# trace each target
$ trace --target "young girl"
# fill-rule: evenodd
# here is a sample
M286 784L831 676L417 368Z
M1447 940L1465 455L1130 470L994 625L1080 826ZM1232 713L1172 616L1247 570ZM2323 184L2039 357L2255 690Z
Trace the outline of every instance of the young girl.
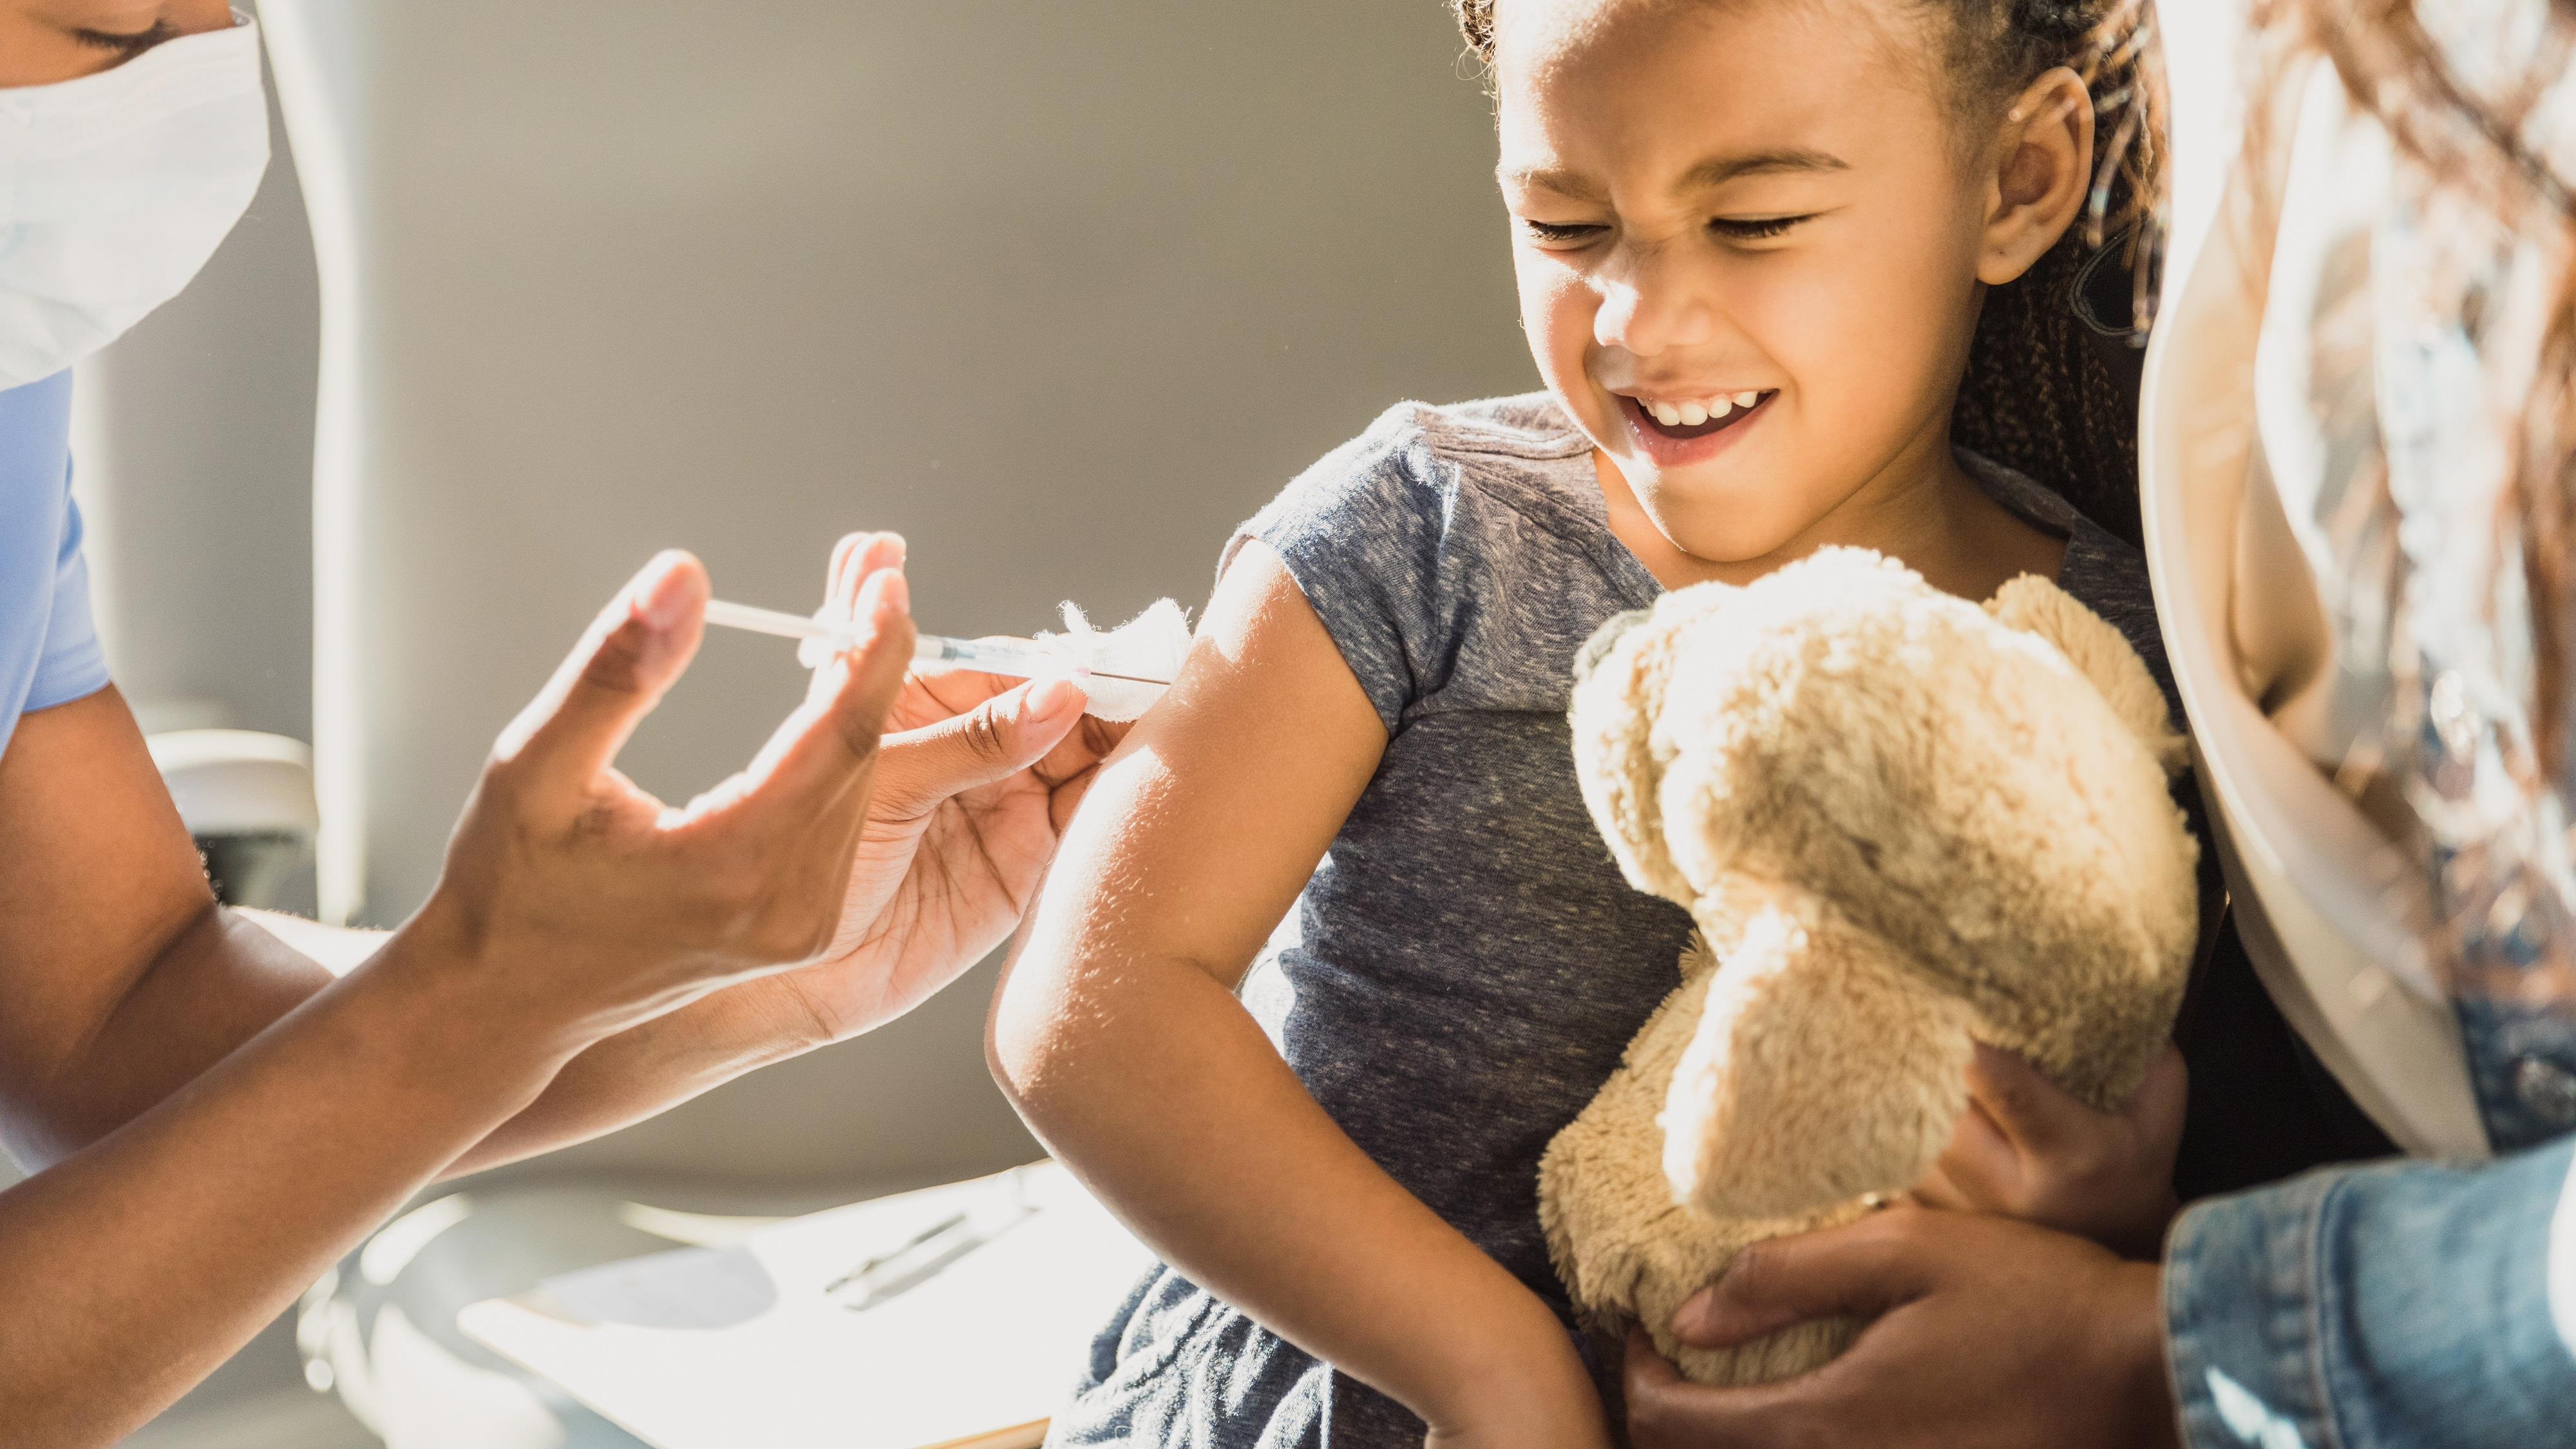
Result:
M1673 983L1689 920L1621 882L1579 802L1564 719L1574 653L1605 619L1700 580L1747 580L1827 543L1874 547L1972 600L2026 571L2053 577L2158 656L2136 555L2048 491L1954 445L1950 422L1984 295L2050 254L2082 208L2094 170L2094 103L2073 69L2092 24L2082 7L2003 0L1504 0L1462 6L1491 63L1524 321L1547 393L1459 407L1399 406L1304 475L1236 537L1184 676L1102 776L1072 829L993 1013L995 1069L1036 1131L1165 1256L1099 1343L1089 1382L1054 1430L1060 1444L1331 1445L1605 1445L1603 1410L1574 1342L1535 1214L1535 1165Z

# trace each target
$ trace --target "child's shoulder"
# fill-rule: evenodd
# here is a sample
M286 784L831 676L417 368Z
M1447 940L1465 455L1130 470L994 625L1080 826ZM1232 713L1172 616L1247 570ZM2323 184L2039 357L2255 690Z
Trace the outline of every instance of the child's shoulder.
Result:
M1448 532L1461 525L1461 514L1496 508L1532 515L1552 527L1580 532L1599 526L1597 493L1589 466L1590 443L1548 393L1540 393L1449 404L1401 402L1382 412L1368 428L1306 469L1266 507L1256 524L1297 517L1329 521L1339 530L1412 526Z
M1520 631L1509 646L1513 659L1566 660L1601 621L1652 600L1652 582L1611 536L1586 437L1546 394L1446 405L1402 402L1304 472L1233 536L1218 566L1220 579L1243 544L1256 539L1280 559L1349 662L1392 733L1412 704L1460 680L1481 681L1508 662L1487 657L1497 598L1527 599L1535 582L1544 581L1548 608L1508 610Z

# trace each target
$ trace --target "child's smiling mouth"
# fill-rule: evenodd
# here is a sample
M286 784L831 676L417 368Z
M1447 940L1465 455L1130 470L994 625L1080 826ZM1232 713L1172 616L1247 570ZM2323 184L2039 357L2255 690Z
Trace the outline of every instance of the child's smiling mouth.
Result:
M1708 399L1682 402L1659 399L1649 401L1617 393L1621 413L1646 450L1666 465L1699 460L1717 445L1708 440L1736 429L1765 412L1777 394L1776 388L1715 395Z

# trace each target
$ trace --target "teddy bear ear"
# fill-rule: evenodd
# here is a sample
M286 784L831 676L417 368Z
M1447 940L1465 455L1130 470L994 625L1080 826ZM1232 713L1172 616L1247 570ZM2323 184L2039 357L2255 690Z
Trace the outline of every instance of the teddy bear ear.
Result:
M1665 1173L1677 1200L1714 1217L1739 1220L1804 1216L1874 1193L1894 1194L1911 1188L1934 1166L1968 1104L1966 1072L1973 1053L1970 1008L1903 965L1893 947L1854 927L1829 920L1803 922L1776 905L1753 914L1712 983L1696 1033L1674 1072L1662 1117Z
M2173 727L2168 699L2121 631L2050 581L2026 574L2009 581L1983 606L1999 623L2045 638L2097 688L2117 716L2170 774L2182 768L2187 759L2187 744Z

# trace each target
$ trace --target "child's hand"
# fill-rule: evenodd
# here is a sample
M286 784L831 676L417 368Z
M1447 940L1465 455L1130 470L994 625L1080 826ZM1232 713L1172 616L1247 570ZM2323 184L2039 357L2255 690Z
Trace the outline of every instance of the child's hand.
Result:
M2131 1101L2114 1113L2095 1112L2012 1054L1980 1044L1969 1070L1971 1102L1944 1154L1914 1196L1929 1206L2009 1216L2092 1239L2128 1257L2153 1258L2179 1206L2171 1181L2187 1096L2187 1074L2180 1052L2168 1043Z

